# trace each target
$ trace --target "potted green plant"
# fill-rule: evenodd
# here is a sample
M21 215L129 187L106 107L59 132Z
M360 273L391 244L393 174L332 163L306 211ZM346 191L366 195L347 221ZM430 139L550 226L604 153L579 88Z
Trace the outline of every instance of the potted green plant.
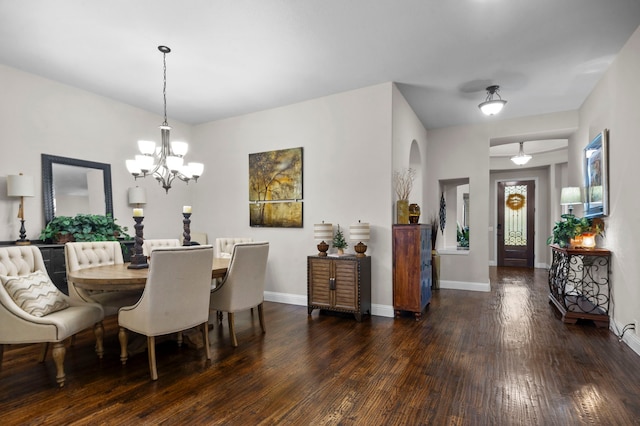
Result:
M553 229L553 234L547 238L547 244L556 244L560 247L570 247L577 243L572 243L575 239L579 237L584 233L591 233L595 236L603 234L604 230L604 222L598 218L578 218L571 214L564 214L560 216L563 220L556 222Z
M74 217L64 216L56 216L49 222L41 232L40 239L47 242L51 242L62 243L70 241L84 242L91 241L112 241L120 239L132 239L126 232L129 228L120 226L111 215L78 214Z
M469 248L469 227L461 227L460 224L457 224L457 243L458 249L463 250L468 250Z
M342 254L344 253L344 249L348 247L348 245L341 230L340 229L340 225L338 225L338 228L336 233L333 239L332 246L338 249L338 254Z

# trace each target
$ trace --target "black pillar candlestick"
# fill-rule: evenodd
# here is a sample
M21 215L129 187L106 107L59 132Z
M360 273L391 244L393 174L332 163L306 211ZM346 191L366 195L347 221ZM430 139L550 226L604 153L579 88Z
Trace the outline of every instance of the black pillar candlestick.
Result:
M191 213L185 213L183 212L184 219L183 220L183 246L190 246L191 244L190 229L190 219Z
M143 243L143 229L144 225L142 224L143 218L142 216L134 216L133 218L136 223L134 226L135 230L134 249L134 253L131 257L131 262L128 266L129 269L139 269L148 268L147 257L143 253L142 247Z

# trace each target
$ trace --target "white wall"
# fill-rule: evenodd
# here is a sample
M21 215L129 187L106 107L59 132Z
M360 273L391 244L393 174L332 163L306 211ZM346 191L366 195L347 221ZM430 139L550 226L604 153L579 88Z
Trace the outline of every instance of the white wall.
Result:
M495 237L495 227L490 231L493 221L489 214L491 210L489 164L489 147L491 139L519 137L540 138L569 134L577 128L578 116L577 111L571 111L509 120L495 121L489 117L485 124L428 130L429 146L427 168L427 203L438 203L440 196L439 182L469 178L470 210L470 250L462 254L458 253L453 254L441 253L441 288L451 288L481 290L486 291L489 287L489 250ZM453 217L447 221L447 228L456 226ZM441 239L438 243L439 248L443 247ZM540 232L551 232L540 229Z
M637 183L640 179L640 170L638 166L640 123L637 104L640 97L640 85L637 80L640 75L640 27L626 44L601 80L580 109L580 128L569 141L570 158L569 163L569 184L574 185L582 184L582 150L594 136L605 128L609 128L609 216L605 220L606 237L603 242L605 247L612 251L612 270L611 274L613 327L620 329L625 325L640 319L640 252L637 245L640 240L640 229L637 225L640 200ZM640 354L639 330L625 334L625 340Z
M425 181L427 173L427 133L415 113L394 83L393 88L393 119L392 123L393 157L393 171L401 171L410 167L416 171L416 177L409 202L419 204L421 208L420 223L427 223L429 214L435 207L426 203L425 190ZM395 205L396 198L395 191L391 191L391 206Z
M193 211L206 212L207 221L203 229L212 238L227 236L244 236L271 242L266 289L270 298L291 303L307 304L307 256L317 254L316 243L313 239L313 224L324 220L347 231L350 224L360 220L371 223L371 237L367 254L372 256L372 309L375 314L391 315L391 225L392 221L391 196L391 115L392 84L388 83L269 110L204 124L194 128L193 134L198 143L198 154L208 167L208 172L194 188ZM303 146L303 229L249 228L248 201L248 154L253 153ZM353 243L349 242L348 252L353 253Z
M6 197L6 175L22 173L34 176L36 197L25 199L25 224L28 239L37 240L44 225L41 180L41 153L111 164L114 215L120 225L129 226L129 233L134 234L131 208L127 203L127 189L136 184L125 168L125 159L132 158L137 152L137 140L142 139L160 141L160 125L162 117L109 99L5 66L0 65L0 116L2 120L2 136L0 140L0 149L3 154L0 158L0 242L18 239L19 223L17 219L18 200ZM167 196L152 178L138 180L137 186L147 188L147 203L145 207L145 236L153 238L176 237L182 233L182 205L189 204L191 190L198 185L176 183ZM172 127L172 138L179 138L191 142L190 127L170 120ZM192 227L199 228L204 218L195 213ZM158 91L158 108L162 107L162 95Z

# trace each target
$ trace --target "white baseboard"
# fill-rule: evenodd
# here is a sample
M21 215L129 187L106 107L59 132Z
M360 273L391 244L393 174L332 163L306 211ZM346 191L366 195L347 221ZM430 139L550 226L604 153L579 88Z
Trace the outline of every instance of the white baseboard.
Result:
M307 306L308 303L307 296L301 295L264 291L264 300L272 302L303 306ZM386 305L372 304L371 309L371 315L385 317L394 317L394 311L392 306Z
M484 283L464 282L458 281L440 280L440 289L446 289L463 290L485 292L489 292L491 288L490 287L490 282Z
M622 341L630 347L636 354L640 355L640 336L633 330L629 330L623 335ZM614 321L610 319L610 325L609 327L612 332L617 335L620 333L617 333L623 329L624 325L615 322L615 328L614 325Z
M534 267L536 268L543 269L549 269L549 265L545 263L536 263ZM497 262L493 260L490 260L489 262L489 266L497 266Z
M267 301L294 305L303 306L307 306L308 302L306 295L302 295L282 293L266 291L264 293L264 300Z

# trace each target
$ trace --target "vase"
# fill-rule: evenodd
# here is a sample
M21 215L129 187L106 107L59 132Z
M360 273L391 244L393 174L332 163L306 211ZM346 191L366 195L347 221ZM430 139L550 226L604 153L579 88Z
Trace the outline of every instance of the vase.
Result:
M440 274L440 256L438 255L436 250L432 250L432 289L436 290L440 288L439 278Z
M409 223L416 224L418 223L420 215L420 208L418 204L413 203L408 206L409 222Z
M396 217L398 225L399 224L409 224L408 200L398 200L396 203L396 211L397 217Z

